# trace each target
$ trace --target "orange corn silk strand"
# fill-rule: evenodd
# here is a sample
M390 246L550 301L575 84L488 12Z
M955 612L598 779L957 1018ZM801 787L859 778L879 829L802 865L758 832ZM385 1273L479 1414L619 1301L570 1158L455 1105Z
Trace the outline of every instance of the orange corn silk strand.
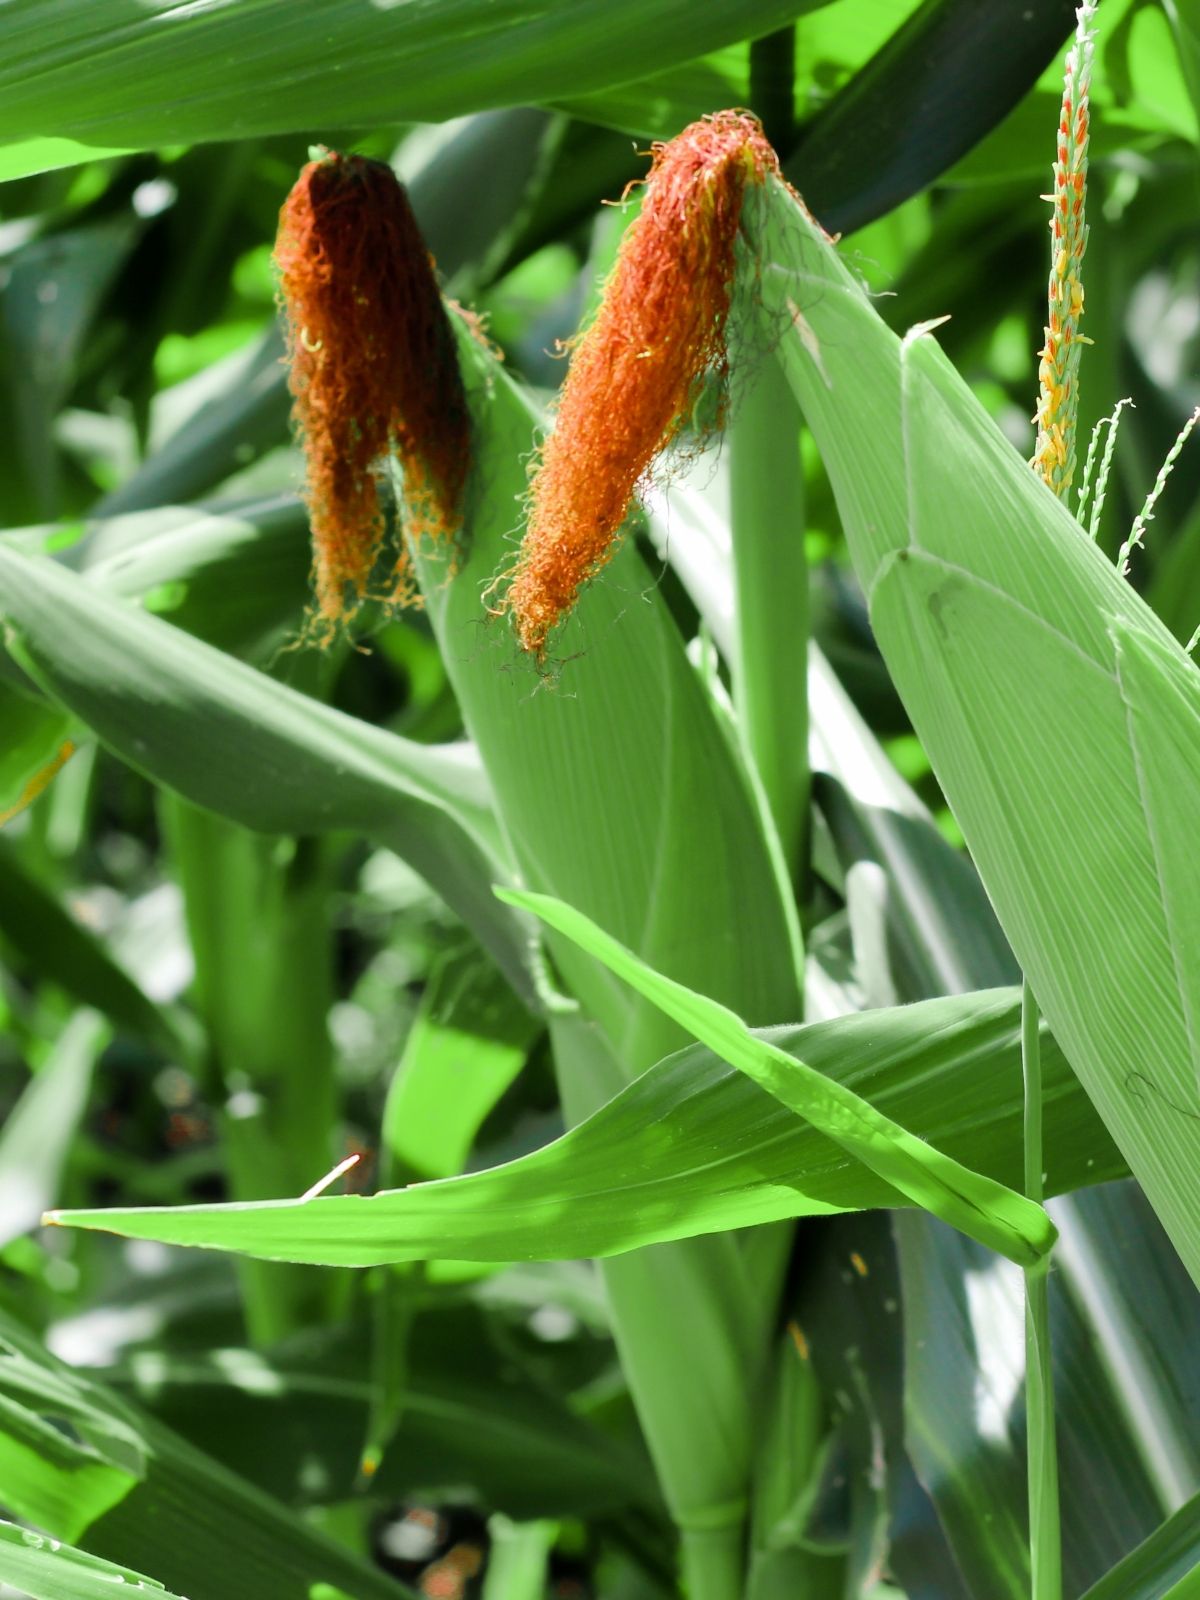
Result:
M542 658L549 633L572 607L582 586L608 561L635 489L658 453L672 443L687 420L701 383L711 376L724 383L728 367L725 336L735 269L735 249L746 186L778 172L778 162L756 119L744 113L723 112L693 124L670 143L655 145L641 214L627 231L595 320L576 345L559 404L555 429L547 440L531 484L529 523L506 597L522 646Z
M375 477L394 451L403 465L405 491L404 526L409 539L452 542L459 525L462 496L469 463L469 415L450 329L432 264L405 193L389 167L373 160L331 152L305 166L281 211L275 256L286 319L294 420L305 450L318 626L330 628L352 616L365 597L373 568L382 551L386 524ZM397 552L387 599L398 604L413 597L404 547Z

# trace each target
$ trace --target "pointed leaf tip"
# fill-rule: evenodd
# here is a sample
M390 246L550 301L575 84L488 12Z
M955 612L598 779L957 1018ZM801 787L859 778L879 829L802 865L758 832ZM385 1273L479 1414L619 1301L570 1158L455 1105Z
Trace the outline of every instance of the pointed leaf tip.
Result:
M755 1037L740 1017L726 1007L657 972L577 910L551 896L497 887L495 892L504 902L529 911L600 961L691 1034L912 1201L1023 1267L1033 1266L1051 1251L1058 1233L1044 1207L991 1178L966 1167L891 1120L863 1098L812 1067Z

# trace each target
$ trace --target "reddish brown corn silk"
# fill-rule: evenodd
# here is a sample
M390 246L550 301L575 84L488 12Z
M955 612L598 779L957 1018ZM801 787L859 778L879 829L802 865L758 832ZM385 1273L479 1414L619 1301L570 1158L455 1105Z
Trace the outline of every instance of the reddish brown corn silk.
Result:
M607 562L638 482L686 423L702 382L727 378L726 330L735 268L735 247L746 186L779 171L777 159L755 117L724 111L691 125L672 142L655 145L642 211L627 231L596 318L576 346L559 403L556 428L547 440L531 484L529 523L504 604L513 611L522 647L543 657L549 633L572 607L583 584Z
M373 568L382 553L386 525L375 479L392 451L399 457L404 472L404 528L410 540L452 542L459 526L461 503L469 461L469 416L450 328L433 269L404 190L386 164L331 152L305 166L281 211L275 255L287 324L293 416L305 449L318 632L349 618L366 597ZM400 548L383 598L399 603L412 597L407 552Z

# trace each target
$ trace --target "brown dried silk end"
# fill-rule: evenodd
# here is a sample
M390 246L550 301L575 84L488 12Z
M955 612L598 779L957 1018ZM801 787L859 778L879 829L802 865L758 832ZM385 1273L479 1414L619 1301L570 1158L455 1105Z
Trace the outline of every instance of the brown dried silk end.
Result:
M778 173L778 160L754 116L728 111L697 121L669 143L655 145L641 214L627 231L596 318L576 346L558 407L556 427L545 444L531 484L529 522L503 606L513 612L522 648L543 658L549 633L572 607L583 585L608 561L638 482L688 421L703 384L716 380L723 394L728 365L725 336L735 270L735 247L746 186ZM718 428L723 420L719 406L708 427Z
M306 454L308 503L313 541L317 634L327 634L351 617L366 597L373 569L383 554L386 524L376 480L393 451L402 463L405 489L404 527L409 540L454 547L469 462L469 415L454 342L431 261L405 193L388 166L368 159L331 152L305 166L281 210L275 257L286 318L293 417ZM404 545L399 546L381 599L400 604L414 597Z

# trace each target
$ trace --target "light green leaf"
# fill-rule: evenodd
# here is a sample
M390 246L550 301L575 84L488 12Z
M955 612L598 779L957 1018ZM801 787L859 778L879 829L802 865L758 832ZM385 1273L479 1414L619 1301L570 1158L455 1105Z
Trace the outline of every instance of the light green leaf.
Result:
M651 1243L801 1215L905 1204L905 1196L727 1063L694 1046L658 1064L562 1138L530 1155L497 1168L369 1197L335 1196L255 1205L59 1212L53 1221L171 1242L236 1250L261 1257L341 1265L416 1259L525 1260L606 1256ZM799 1057L833 1083L862 1094L929 1143L1005 1182L1019 1181L1022 1161L1018 1002L1010 990L860 1014L761 1035L761 1048L782 1051L790 1071ZM1121 1163L1052 1041L1045 1035L1047 1184L1050 1194L1122 1174Z
M366 832L407 859L488 944L512 981L527 991L524 941L511 917L490 912L488 881L505 868L485 779L469 746L424 747L349 717L300 694L131 605L121 603L50 561L0 548L0 612L10 629L10 647L45 690L90 725L119 756L200 805L259 831L296 834L348 829Z
M550 897L509 890L497 890L501 899L530 911L591 952L700 1040L916 1203L1020 1264L1032 1264L1051 1248L1057 1234L1043 1210L1023 1197L945 1156L878 1112L869 1102L757 1037L727 1008L651 970L582 914Z
M492 964L474 948L453 952L438 967L425 990L387 1097L380 1138L392 1168L419 1177L450 1177L463 1170L480 1125L520 1070L540 1024L517 1001Z
M0 182L7 181L128 153L125 149L97 147L70 138L47 137L20 140L0 146Z
M1194 1275L1200 1277L1200 1204L1189 1176L1200 1161L1200 1107L1196 1099L1197 1042L1190 1016L1195 951L1179 942L1181 907L1200 897L1196 857L1186 855L1192 808L1172 783L1165 747L1195 748L1200 707L1193 667L1162 625L1014 451L930 338L914 332L902 344L887 328L825 240L781 189L771 189L766 205L764 295L774 316L791 320L782 358L828 467L880 647L962 830L1004 930L1053 1031ZM1153 739L1136 730L1149 718L1159 723ZM1138 707L1131 725L1129 675ZM1164 763L1146 778L1145 761Z
M138 1429L119 1400L109 1405L33 1349L27 1334L6 1316L0 1315L0 1503L14 1514L65 1539L78 1539L95 1519L109 1511L134 1487L146 1471L146 1450Z
M0 750L0 825L35 800L60 763L72 748L68 739L74 721L58 707L41 702L4 681L0 681L0 729L4 730Z
M176 1600L156 1581L43 1535L0 1520L0 1580L20 1590L33 1600L111 1600L115 1585L124 1585L135 1591L161 1596L163 1600Z

